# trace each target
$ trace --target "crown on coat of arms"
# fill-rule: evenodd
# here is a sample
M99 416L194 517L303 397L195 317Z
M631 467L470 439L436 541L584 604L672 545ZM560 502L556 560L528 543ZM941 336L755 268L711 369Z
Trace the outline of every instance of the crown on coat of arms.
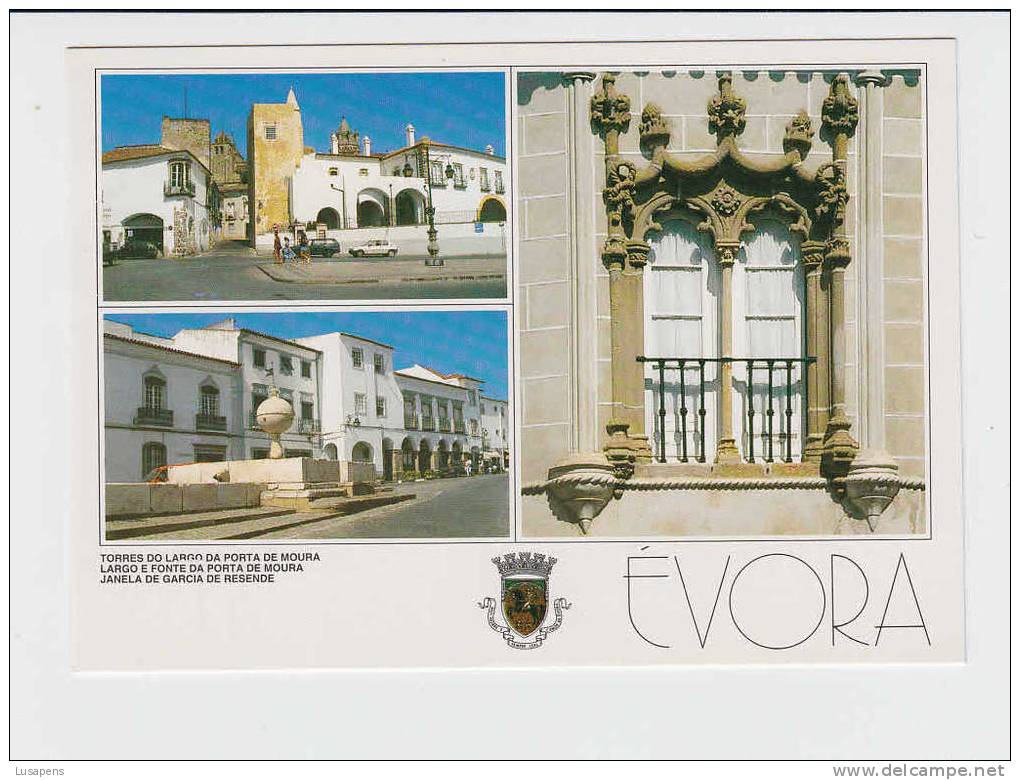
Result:
M508 553L501 557L496 557L491 560L497 567L501 576L505 577L511 575L531 575L544 578L548 578L557 559L539 553L522 552L518 553Z

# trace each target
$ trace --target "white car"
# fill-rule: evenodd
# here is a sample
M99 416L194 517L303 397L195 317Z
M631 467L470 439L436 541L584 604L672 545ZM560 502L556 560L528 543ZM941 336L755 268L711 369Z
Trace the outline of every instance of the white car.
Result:
M397 255L398 248L387 240L371 240L359 245L354 246L349 249L349 253L355 257L382 256L387 256L392 257Z

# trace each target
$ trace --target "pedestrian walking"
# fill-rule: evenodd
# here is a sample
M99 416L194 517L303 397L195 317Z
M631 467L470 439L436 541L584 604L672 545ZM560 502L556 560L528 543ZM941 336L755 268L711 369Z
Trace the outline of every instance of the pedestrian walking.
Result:
M274 261L278 264L283 264L282 247L281 240L278 227L274 227Z
M282 251L282 261L293 260L295 259L295 254L293 249L290 243L290 238L285 236L284 241L284 245Z

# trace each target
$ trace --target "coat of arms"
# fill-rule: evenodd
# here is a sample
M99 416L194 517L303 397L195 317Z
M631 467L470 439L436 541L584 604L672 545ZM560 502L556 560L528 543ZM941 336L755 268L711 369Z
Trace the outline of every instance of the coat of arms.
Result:
M496 600L488 596L478 605L487 611L488 623L493 630L500 633L509 646L516 649L531 649L540 647L549 634L561 627L564 610L569 609L571 605L565 598L557 598L552 604L555 619L550 625L543 625L548 614L549 598L549 580L552 568L558 559L537 553L521 552L507 554L492 559L501 576L501 602L502 613L507 625L500 625L495 616Z

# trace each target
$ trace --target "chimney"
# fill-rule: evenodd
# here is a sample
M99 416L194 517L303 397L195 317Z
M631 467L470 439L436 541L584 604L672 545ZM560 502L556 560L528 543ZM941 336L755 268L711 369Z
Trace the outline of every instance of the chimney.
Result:
M494 149L493 145L490 144L485 146L485 153L490 156L494 156Z
M371 140L369 136L364 136L363 140L364 156L371 156Z
M415 143L415 129L413 124L408 123L405 128L406 138L406 146L413 146Z

